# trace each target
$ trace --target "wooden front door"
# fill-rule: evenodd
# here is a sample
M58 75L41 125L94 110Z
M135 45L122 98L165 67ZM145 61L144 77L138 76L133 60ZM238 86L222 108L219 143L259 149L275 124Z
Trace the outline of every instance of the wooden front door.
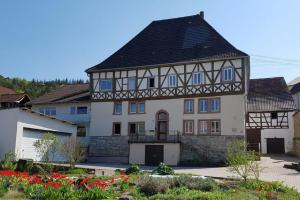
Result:
M169 122L168 124L169 117L168 113L165 111L158 111L156 115L156 128L158 140L165 140L167 139L168 131L169 127L168 126Z
M160 164L160 163L164 161L164 146L162 145L146 145L145 148L145 165L152 166L156 166Z
M267 153L270 154L284 154L285 152L284 138L267 138Z
M247 130L246 131L247 146L247 150L251 150L253 151L260 152L261 142L261 129L249 129Z

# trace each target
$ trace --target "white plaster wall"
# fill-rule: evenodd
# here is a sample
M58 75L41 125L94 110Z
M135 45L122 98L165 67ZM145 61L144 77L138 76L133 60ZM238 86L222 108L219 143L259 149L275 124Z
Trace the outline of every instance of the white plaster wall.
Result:
M39 112L39 108L51 107L55 107L56 109L56 115L52 117L71 122L74 123L75 123L78 125L84 125L87 129L87 135L89 135L90 117L91 112L91 108L90 103L84 102L82 103L72 103L52 104L48 104L34 105L32 106L32 110ZM85 106L88 108L87 113L88 114L71 114L71 107L73 107L74 106L76 107L81 106Z
M164 163L168 165L177 165L179 161L180 155L180 144L176 143L169 144L151 143L144 144L134 143L135 144L130 144L130 148L129 161L130 164L137 164L144 165L145 163L145 146L148 145L163 145L164 147Z
M285 146L285 151L286 153L292 151L293 149L294 128L293 112L289 112L288 116L289 124L289 128L287 129L262 129L261 132L261 152L264 154L268 153L267 152L267 138L284 138Z
M77 128L75 125L72 125L68 123L64 123L44 116L41 116L37 114L30 113L26 111L18 110L16 118L18 122L15 125L17 132L16 139L16 146L15 151L17 155L17 157L20 156L21 152L22 140L23 134L23 130L26 126L26 128L30 128L48 131L55 131L62 132L71 133L72 136L76 136Z
M17 118L18 108L14 108L16 109L8 109L0 110L0 139L1 137L0 144L0 159L3 159L6 152L7 153L10 151L15 152L16 144L17 123Z
M137 122L144 121L146 131L155 130L155 116L158 111L163 109L169 113L169 130L177 130L182 132L183 120L194 120L194 133L197 134L198 119L221 119L221 135L244 135L245 131L244 121L245 119L244 95L225 95L220 97L221 99L221 112L219 113L198 114L198 98L194 98L194 106L195 114L184 114L184 98L160 100L149 100L145 101L146 109L146 114L128 114L128 101L123 101L122 106L122 115L113 115L113 102L91 102L91 115L90 136L108 136L112 135L112 122L121 122L121 135L128 135L128 122Z

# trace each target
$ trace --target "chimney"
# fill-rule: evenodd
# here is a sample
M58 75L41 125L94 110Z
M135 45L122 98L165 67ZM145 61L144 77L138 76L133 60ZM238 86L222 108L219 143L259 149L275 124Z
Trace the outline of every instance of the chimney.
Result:
M199 16L200 14L200 17L204 19L204 11L200 11Z

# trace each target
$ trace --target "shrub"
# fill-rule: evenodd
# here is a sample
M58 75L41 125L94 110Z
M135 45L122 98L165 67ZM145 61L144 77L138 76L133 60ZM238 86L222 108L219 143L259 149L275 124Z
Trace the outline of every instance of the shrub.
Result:
M1 161L1 169L6 170L15 170L17 166L16 160L16 156L13 152L9 152L7 153L6 153L3 161Z
M66 172L67 174L78 175L82 175L86 174L88 170L80 168L74 168L76 169L71 169Z
M163 163L160 163L158 167L155 169L154 169L152 173L154 174L163 175L173 175L174 173L174 172L173 168L170 167Z
M126 169L126 173L127 175L132 174L139 174L140 173L140 169L138 165L136 164L134 164L132 165Z
M66 140L61 148L61 150L64 156L67 160L69 164L71 169L73 169L74 168L76 163L77 163L85 157L85 151L82 147L82 146L79 141L77 141L75 137L70 137L67 141Z
M170 184L167 179L158 178L154 178L149 176L143 176L137 181L137 185L141 192L142 192L147 195L153 195L159 193L164 193L169 189L170 185Z
M34 143L34 146L37 152L42 159L44 161L47 163L50 161L54 162L54 158L56 154L59 150L61 144L60 143L58 139L54 134L50 133L45 133L42 138L38 140Z
M213 179L209 178L202 178L194 177L186 175L182 175L184 176L175 177L173 181L174 186L177 187L185 187L191 190L199 190L205 192L209 192L214 191L218 189L218 184Z
M256 163L257 157L257 155L252 151L247 151L245 142L240 140L238 140L229 144L227 150L227 163L229 166L229 170L234 173L238 176L240 177L246 182L249 176L255 176L258 180L259 176L259 175L262 170L261 166L257 161Z

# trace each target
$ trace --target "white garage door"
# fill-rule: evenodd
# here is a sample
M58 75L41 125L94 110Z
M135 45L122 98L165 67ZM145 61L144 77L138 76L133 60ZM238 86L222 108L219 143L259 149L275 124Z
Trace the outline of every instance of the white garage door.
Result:
M24 129L23 132L22 145L21 152L22 150L21 157L24 159L32 159L35 161L41 161L41 157L40 156L37 152L35 146L34 148L34 143L38 140L42 138L44 133L46 132L42 130L38 131L39 130ZM55 154L54 161L65 161L64 157L63 156L60 152L58 152ZM65 141L70 137L56 134L57 138L63 143Z

